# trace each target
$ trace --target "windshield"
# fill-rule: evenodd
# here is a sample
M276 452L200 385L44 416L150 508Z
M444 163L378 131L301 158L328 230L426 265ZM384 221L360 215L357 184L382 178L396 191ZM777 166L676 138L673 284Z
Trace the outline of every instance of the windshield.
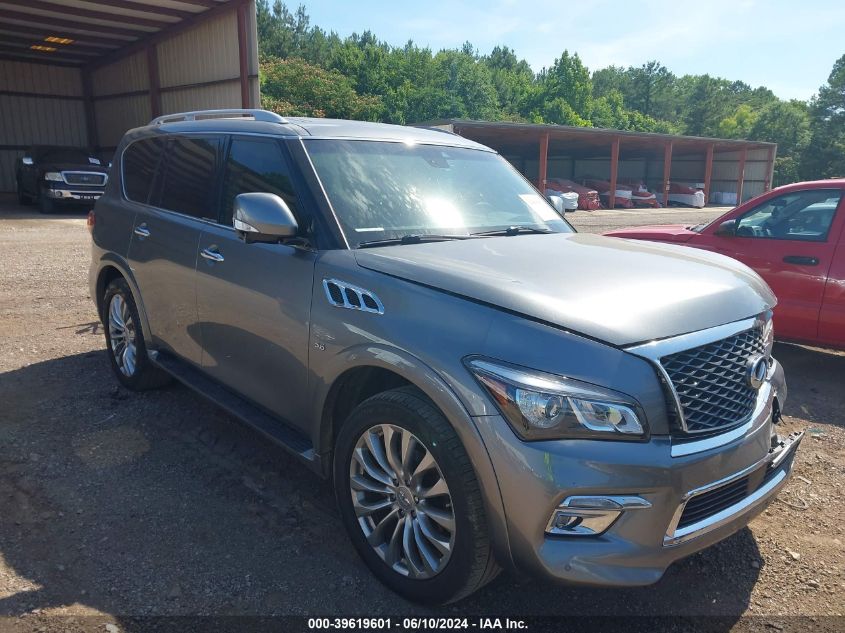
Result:
M516 226L554 232L574 231L533 187L500 156L488 151L443 146L373 141L305 140L306 147L350 246L354 248L366 242L395 239L411 235L435 235L462 236Z
M38 152L40 162L45 163L62 163L84 165L88 165L90 155L87 150L80 148L55 147L49 148L41 148Z

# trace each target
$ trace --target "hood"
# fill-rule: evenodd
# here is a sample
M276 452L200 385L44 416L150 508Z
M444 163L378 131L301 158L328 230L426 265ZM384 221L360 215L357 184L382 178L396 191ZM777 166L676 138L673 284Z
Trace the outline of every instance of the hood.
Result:
M108 167L101 165L96 165L85 163L61 163L50 162L46 163L40 163L38 166L41 172L56 171L83 171L100 173L104 174L108 174Z
M692 332L756 315L775 305L775 298L766 283L748 267L732 259L713 253L672 245L613 239L591 234L553 234L487 238L393 246L353 251L360 266L516 312L615 345L620 346Z
M685 243L698 234L685 225L655 225L653 226L643 226L621 229L605 232L604 235L608 236L624 238L679 243Z

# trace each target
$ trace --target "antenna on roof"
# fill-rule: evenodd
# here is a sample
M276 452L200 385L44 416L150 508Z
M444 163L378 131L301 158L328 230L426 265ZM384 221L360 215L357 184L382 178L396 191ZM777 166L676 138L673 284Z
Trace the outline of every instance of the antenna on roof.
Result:
M150 125L161 125L167 123L185 121L194 121L207 119L226 118L245 118L250 117L256 121L258 121L281 124L287 124L288 120L276 113L260 109L218 109L216 110L205 110L168 114L157 117L150 122Z

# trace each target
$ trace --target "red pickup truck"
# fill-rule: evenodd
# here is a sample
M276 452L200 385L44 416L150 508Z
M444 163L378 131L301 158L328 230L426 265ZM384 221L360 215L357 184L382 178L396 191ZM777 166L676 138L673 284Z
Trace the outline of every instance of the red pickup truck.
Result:
M681 225L647 226L612 231L605 234L623 238L675 243L713 251L733 257L751 267L765 279L779 299L775 313L775 331L778 339L845 350L845 194L845 178L792 184L774 189L739 206L708 224L690 227Z

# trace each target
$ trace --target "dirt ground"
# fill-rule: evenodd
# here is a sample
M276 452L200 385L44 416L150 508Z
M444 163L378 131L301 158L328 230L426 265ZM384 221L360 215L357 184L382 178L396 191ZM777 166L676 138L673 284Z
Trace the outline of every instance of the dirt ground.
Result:
M743 625L748 615L766 631L795 630L793 615L808 615L817 630L836 630L844 621L819 616L845 615L845 380L845 355L780 344L775 349L790 382L784 430L809 429L797 458L794 477L773 505L747 528L719 544L672 566L661 581L652 587L618 590L553 586L504 574L478 594L443 610L426 610L403 601L378 583L360 563L340 525L330 488L287 455L181 385L142 394L122 390L111 376L102 334L88 291L89 237L82 214L44 217L5 205L0 212L0 616L12 616L0 624L19 630L53 630L58 616L102 615L96 630L112 623L125 627L132 617L152 615L257 615L290 614L363 616L427 614L523 616L540 615L725 615L723 630ZM585 232L653 222L698 222L717 216L720 210L622 211L569 214L573 223Z

